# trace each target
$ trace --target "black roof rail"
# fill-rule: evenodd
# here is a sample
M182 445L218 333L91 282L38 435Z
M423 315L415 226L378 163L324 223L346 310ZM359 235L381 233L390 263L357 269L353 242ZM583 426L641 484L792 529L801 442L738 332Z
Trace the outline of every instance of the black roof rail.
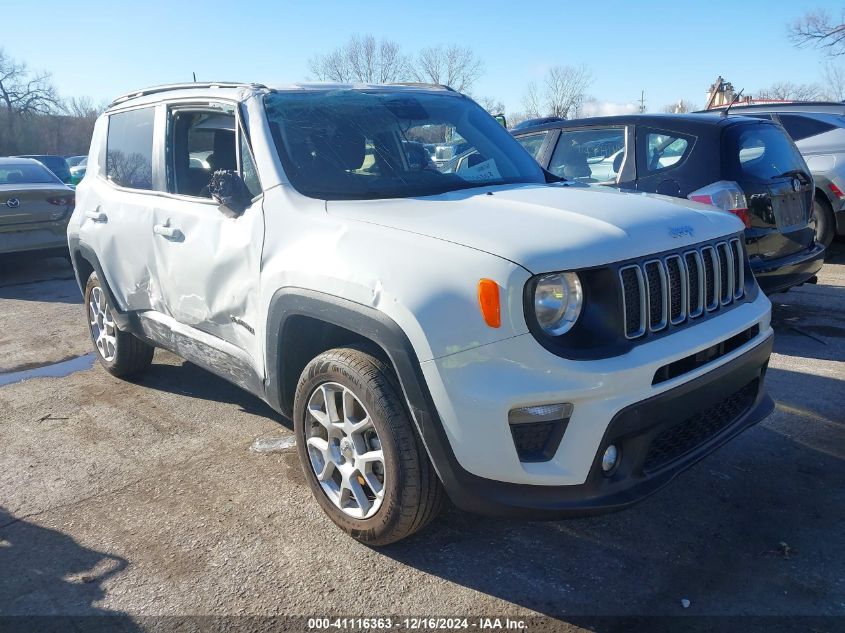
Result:
M113 100L108 107L139 97L148 95L175 90L195 88L227 88L250 87L264 89L268 88L265 85L257 83L231 82L187 82L185 83L179 83L159 85L121 95Z

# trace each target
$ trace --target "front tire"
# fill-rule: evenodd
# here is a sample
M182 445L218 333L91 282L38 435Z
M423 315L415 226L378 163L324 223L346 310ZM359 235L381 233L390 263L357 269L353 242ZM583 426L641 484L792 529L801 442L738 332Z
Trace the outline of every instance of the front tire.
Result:
M89 277L84 293L85 307L89 325L89 331L99 362L111 374L118 377L128 377L144 371L152 362L154 347L148 344L129 333L120 330L114 321L111 306L97 274L93 272Z
M294 421L298 453L307 481L317 501L332 521L356 540L371 546L381 546L400 540L421 529L436 517L443 503L444 491L399 396L399 388L390 366L375 356L355 348L339 348L322 353L306 366L298 382L294 405Z

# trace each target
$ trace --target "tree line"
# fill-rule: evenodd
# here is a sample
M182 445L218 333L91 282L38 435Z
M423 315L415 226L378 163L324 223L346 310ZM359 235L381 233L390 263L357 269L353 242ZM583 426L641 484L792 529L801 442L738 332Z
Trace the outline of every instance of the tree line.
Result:
M528 118L547 117L575 118L593 111L590 106L598 101L588 93L595 76L586 65L554 65L547 70L542 78L528 82L522 95L521 110L507 113L501 98L475 93L475 85L485 72L484 63L471 48L457 44L428 46L414 53L405 52L397 42L368 35L352 35L346 43L330 51L313 56L308 63L311 79L344 83L377 83L418 82L442 84L469 95L492 114L506 114L511 125ZM52 153L66 155L87 153L95 120L105 107L86 98L60 98L49 72L33 70L0 48L0 155L35 153ZM829 59L823 66L821 83L778 82L751 93L756 99L823 100L842 101L845 97L845 69L841 61L845 51L845 10L838 18L825 11L808 11L787 26L787 35L796 47L817 47ZM697 108L691 101L680 99L662 107L665 112L688 112ZM636 110L647 111L644 96Z
M0 48L0 156L19 154L57 154L62 155L87 154L96 118L104 110L104 105L95 105L89 98L60 98L49 72L31 70L25 62L19 61Z

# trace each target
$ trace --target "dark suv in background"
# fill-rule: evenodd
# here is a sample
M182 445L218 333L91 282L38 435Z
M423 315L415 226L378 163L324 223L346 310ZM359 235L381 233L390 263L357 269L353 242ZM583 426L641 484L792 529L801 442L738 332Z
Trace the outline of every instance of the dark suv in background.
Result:
M792 103L758 104L735 104L730 110L730 115L749 116L771 120L782 125L793 140L806 161L815 181L814 212L818 241L829 247L835 235L845 235L845 102L796 102Z
M557 176L576 181L614 186L621 189L662 194L714 205L738 216L745 224L746 247L754 273L766 293L778 292L814 279L824 260L824 246L816 241L815 224L812 220L814 193L813 177L795 145L779 124L761 119L710 114L685 114L681 115L629 115L551 122L514 131L514 135L542 166Z
M72 184L72 179L70 169L67 161L63 156L49 155L21 155L17 158L27 158L36 160L45 166L65 184Z

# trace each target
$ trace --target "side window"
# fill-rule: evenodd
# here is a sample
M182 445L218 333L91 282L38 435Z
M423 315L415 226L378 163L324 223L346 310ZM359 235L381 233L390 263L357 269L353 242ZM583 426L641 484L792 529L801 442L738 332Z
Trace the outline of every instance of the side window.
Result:
M692 138L675 134L660 132L648 132L645 138L645 172L657 172L674 166L683 160L691 147Z
M799 141L831 130L836 127L830 124L813 118L792 114L779 114L780 122L794 141Z
M244 134L241 131L240 138L240 151L242 167L241 173L244 181L252 197L259 195L262 190L257 171L252 154Z
M235 132L236 120L233 112L207 109L197 110L179 108L171 111L168 123L168 140L167 145L168 167L168 192L189 196L211 198L208 185L214 172L218 170L238 170Z
M515 138L536 160L540 151L547 136L548 132L538 132L540 133L526 134Z
M577 130L562 129L550 162L549 171L564 178L583 182L604 183L615 183L625 159L625 127L610 127L608 128L593 128Z
M116 113L109 116L106 155L106 175L109 180L122 187L144 190L152 190L153 137L155 112L154 108L150 107Z

